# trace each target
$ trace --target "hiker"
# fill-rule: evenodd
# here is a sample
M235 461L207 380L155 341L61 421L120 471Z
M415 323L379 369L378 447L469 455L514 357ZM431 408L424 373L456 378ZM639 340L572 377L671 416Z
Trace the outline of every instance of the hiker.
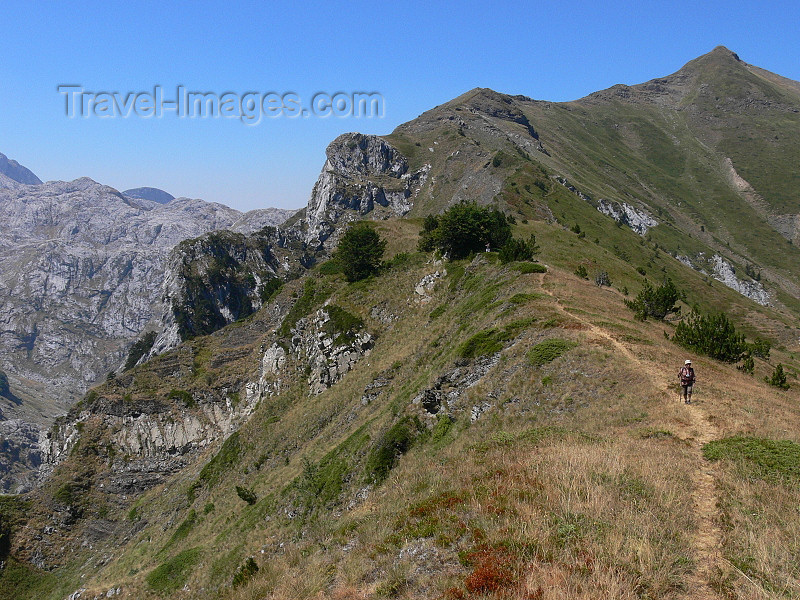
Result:
M680 381L681 389L679 393L679 400L682 396L686 404L691 403L692 390L695 379L695 374L693 369L691 360L685 360L684 366L679 371L678 376Z

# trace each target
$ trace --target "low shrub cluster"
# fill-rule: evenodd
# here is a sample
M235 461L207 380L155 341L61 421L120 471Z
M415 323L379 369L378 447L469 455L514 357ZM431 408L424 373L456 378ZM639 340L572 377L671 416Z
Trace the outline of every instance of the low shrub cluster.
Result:
M673 281L669 278L655 289L646 279L641 290L633 300L626 300L625 305L633 311L636 319L643 321L649 317L659 320L664 320L669 314L679 314L680 308L675 304L685 296L675 287Z
M528 359L534 366L539 367L552 361L559 357L577 345L577 343L572 341L558 338L550 338L534 346L528 353Z
M255 493L251 490L245 487L236 485L235 489L238 496L249 505L254 505L257 501L257 497Z
M537 263L523 262L513 266L513 268L523 274L538 273L546 273L548 268L544 265Z
M731 363L739 361L746 356L748 348L743 335L737 333L734 326L723 313L703 315L693 311L687 318L678 323L672 339L679 345L694 352L702 354L721 361Z
M258 572L259 568L257 564L252 557L249 557L242 566L238 569L233 578L232 583L232 587L235 588L242 586L246 583Z
M734 462L749 475L754 476L767 480L779 480L787 483L800 482L800 444L786 440L780 441L764 438L745 436L735 436L707 443L703 448L703 453L706 459L714 461L726 459Z
M501 248L499 252L499 256L501 263L505 264L511 262L518 261L522 262L527 261L532 261L534 257L540 250L539 246L537 245L535 236L531 234L528 240L514 238L510 238Z
M391 470L395 465L400 456L404 454L410 449L423 427L416 417L404 417L385 432L371 450L366 460L365 469L367 481L376 484L385 480Z
M787 382L786 375L783 368L782 364L778 363L775 368L770 378L765 377L765 382L772 386L776 387L783 390L786 390L790 388L789 384Z
M157 567L146 576L146 582L151 590L163 594L167 594L175 592L184 586L189 576L201 557L201 550L198 548L192 548L182 552Z

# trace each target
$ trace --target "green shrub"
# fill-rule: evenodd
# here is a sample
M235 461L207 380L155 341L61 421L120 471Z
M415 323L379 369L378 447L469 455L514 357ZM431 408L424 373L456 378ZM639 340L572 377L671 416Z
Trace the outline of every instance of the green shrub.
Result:
M298 320L306 316L317 306L323 303L330 296L330 290L326 287L320 285L314 279L309 277L305 281L302 293L284 318L280 326L277 331L277 335L281 338L286 339L291 335L291 329L296 324Z
M789 384L787 382L786 375L783 368L781 363L778 363L775 368L770 378L765 377L765 381L770 385L776 387L780 389L786 390L790 388Z
M800 482L800 444L786 440L782 441L746 436L734 436L708 443L702 448L705 458L712 461L726 459L731 460L739 465L746 476L753 476L767 480L781 480L785 482Z
M375 230L372 226L364 222L359 222L349 227L340 240L335 255L336 260L339 264L348 282L358 281L377 273L381 265L383 254L385 250L386 242Z
M342 265L338 261L335 257L323 263L319 266L318 271L321 274L330 276L343 273Z
M741 365L737 366L737 369L742 371L748 374L753 375L755 366L753 357L748 354L748 355L744 357Z
M433 320L437 318L443 314L446 310L447 309L447 305L446 304L442 304L433 310L429 315L429 320Z
M364 324L363 320L340 307L332 304L325 307L324 310L328 315L329 319L323 324L323 329L330 337L334 338L334 343L339 345L353 342L358 331L363 328Z
M578 344L572 341L556 338L550 338L534 346L528 353L528 359L534 366L539 367L554 360L568 351Z
M531 234L529 240L524 240L516 238L510 238L502 247L499 252L500 261L504 264L515 261L532 261L534 257L540 250L539 246L536 243L535 235Z
M435 446L439 447L443 446L453 438L451 434L454 423L453 418L446 414L440 413L438 416L437 421L431 431L431 441Z
M588 279L588 272L585 266L583 265L579 265L574 272L575 275L583 279Z
M507 332L494 329L490 329L478 333L472 336L460 345L456 351L457 355L462 358L470 359L498 352L503 348L502 342L508 340L509 336Z
M650 317L659 320L664 320L668 315L680 313L680 307L676 306L676 302L683 298L683 294L676 288L672 280L668 278L659 288L654 288L646 279L642 289L633 300L625 300L626 306L632 310L636 319L643 321Z
M508 299L509 302L513 304L524 304L540 297L540 295L533 293L517 293Z
M327 506L334 502L339 496L342 489L344 478L351 468L347 460L333 453L326 456L317 464L313 463L307 459L303 459L303 472L297 483L308 513L316 506Z
M511 226L504 213L498 210L478 206L474 201L463 201L447 209L440 217L429 216L425 221L423 229L420 233L419 250L423 252L438 250L453 260L464 258L471 254L484 251L487 244L492 248L502 248L511 237Z
M365 464L366 478L368 482L377 484L385 480L391 470L395 465L400 456L407 452L413 444L420 430L420 424L417 418L404 417L385 432L370 451Z
M229 470L238 462L241 449L239 432L235 432L225 440L217 454L205 465L201 471L197 482L190 487L190 500L196 490L203 485L207 485L209 488L214 486L218 481L222 474Z
M146 576L146 582L150 589L158 593L165 594L175 592L184 586L189 576L201 557L201 550L198 548L194 548L184 551L157 567Z
M62 504L70 507L74 505L75 501L72 484L68 483L63 483L57 490L53 495L53 499Z
M257 501L257 497L255 493L251 490L242 486L236 485L235 489L238 496L249 505L254 505Z
M771 347L771 343L767 340L761 339L757 339L749 344L749 351L755 356L765 360L769 359Z
M513 266L512 268L518 271L523 274L538 273L546 273L547 269L544 265L537 263L524 262Z
M260 289L259 296L263 304L267 304L273 297L277 295L283 286L283 281L275 276L266 280Z
M687 349L724 362L737 362L746 355L747 347L743 335L737 333L733 324L729 321L724 313L701 315L693 311L689 317L681 321L678 325L672 339L679 345Z
M237 588L246 583L258 572L259 568L257 564L252 557L249 557L241 567L237 571L232 580L232 587Z
M124 370L128 370L134 367L142 357L148 353L152 348L156 339L157 335L155 331L151 331L146 333L137 341L130 348L126 362L124 366Z
M215 511L215 504L212 502L208 502L204 507L204 511L203 509L204 514L208 514Z
M176 542L186 538L197 522L197 514L195 510L191 509L182 523L180 524L171 537L167 545L170 546Z
M168 400L177 400L181 402L186 408L190 408L196 405L194 398L191 393L185 390L172 389L168 395Z

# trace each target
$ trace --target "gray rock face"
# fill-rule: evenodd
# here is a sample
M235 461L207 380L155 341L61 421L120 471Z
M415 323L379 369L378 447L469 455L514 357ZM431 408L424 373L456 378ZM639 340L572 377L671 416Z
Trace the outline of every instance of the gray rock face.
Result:
M632 206L624 202L618 203L600 199L598 203L598 210L602 213L612 217L617 222L626 225L639 235L644 236L651 227L657 226L659 222L651 216L642 210L638 210Z
M595 207L598 211L614 219L616 222L629 227L636 233L643 236L647 233L650 228L657 226L659 222L645 211L634 207L627 203L606 200L601 198L595 202L592 197L573 186L566 178L558 177L555 179L562 185L581 199Z
M771 296L759 281L738 278L733 265L717 253L709 260L704 253L699 253L692 259L684 255L677 255L676 259L687 266L705 275L710 272L712 277L723 284L763 306L770 305ZM709 269L703 268L704 264Z
M21 493L30 489L34 483L34 474L42 462L42 456L38 444L40 432L38 426L34 424L27 423L19 419L0 421L0 493Z
M278 394L284 389L283 384L288 378L287 369L293 369L299 372L308 372L307 381L310 396L320 394L336 383L350 371L358 361L370 352L374 344L373 336L364 330L353 332L348 335L340 335L325 326L330 322L330 309L323 307L307 318L300 319L292 330L292 337L288 350L275 342L263 352L259 379L248 384L246 388L249 404L262 398Z
M312 248L329 248L334 246L343 223L360 218L368 214L375 219L390 216L402 216L411 209L413 197L427 178L427 170L423 169L411 174L407 162L400 152L380 137L349 132L338 137L326 148L327 160L313 190L306 212L306 229L305 242Z
M713 261L713 277L727 286L763 306L769 305L770 297L768 293L760 283L756 281L748 281L737 278L733 266L720 255L715 254L712 259Z
M81 435L82 424L92 421L92 426L112 432L111 438L118 455L128 457L113 460L109 466L106 491L123 494L137 493L164 481L165 476L178 470L190 462L192 456L215 441L235 431L254 409L256 403L249 401L235 402L233 396L223 389L194 396L196 406L190 410L171 404L156 402L130 402L100 398L74 418L60 422L59 426L42 432L38 440L41 464L37 477L44 478L71 452Z
M34 173L14 160L7 158L4 154L0 153L0 174L4 175L9 179L15 182L27 185L35 185L43 183ZM1 180L0 187L3 187Z
M4 224L0 234L0 369L8 373L12 389L30 390L34 401L4 408L6 418L20 417L42 422L65 410L105 373L120 366L128 347L149 324L158 328L157 318L162 314L161 298L166 259L171 249L182 240L236 225L243 230L285 215L281 212L265 213L243 220L239 211L214 203L182 198L163 206L146 200L127 198L114 189L84 178L71 182L54 182L0 190L0 219Z

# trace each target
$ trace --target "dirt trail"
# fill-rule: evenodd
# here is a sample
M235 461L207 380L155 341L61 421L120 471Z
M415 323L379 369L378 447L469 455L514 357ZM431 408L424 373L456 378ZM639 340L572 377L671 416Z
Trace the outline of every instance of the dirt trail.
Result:
M676 433L683 439L689 441L696 457L697 467L691 474L692 490L691 494L696 522L696 530L692 538L693 556L696 568L694 572L686 581L687 587L686 598L694 600L721 600L721 596L714 591L710 584L711 578L722 564L723 559L721 554L722 534L719 524L718 496L712 464L703 457L702 449L705 444L719 438L719 431L708 419L704 411L695 403L684 405L689 423L678 427ZM554 299L556 310L582 323L590 334L610 342L620 354L635 364L641 373L645 374L655 388L661 390L670 401L676 402L674 389L664 379L660 369L635 355L622 343L607 332L579 315L571 312L563 307L553 292L544 287L544 275L541 281L541 289Z
M697 528L693 537L694 557L696 570L688 580L688 598L703 600L716 600L721 597L711 588L709 583L713 574L721 567L722 557L721 552L722 534L719 524L720 518L714 472L711 463L702 456L703 445L718 438L719 434L717 429L708 419L704 412L695 404L685 405L690 418L693 434L691 438L692 447L698 456L698 467L692 474L692 496L697 524Z

